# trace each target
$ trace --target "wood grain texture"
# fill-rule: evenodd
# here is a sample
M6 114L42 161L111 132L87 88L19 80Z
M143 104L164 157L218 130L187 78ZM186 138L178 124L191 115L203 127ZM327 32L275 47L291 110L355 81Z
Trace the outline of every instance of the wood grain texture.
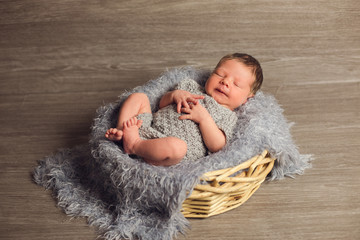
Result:
M181 235L178 239L210 240L269 239L360 239L360 162L358 158L360 143L360 5L358 0L309 1L282 0L228 1L163 1L65 0L61 1L45 0L2 0L0 4L0 233L0 239L96 239L96 229L87 226L85 219L72 219L57 208L51 194L32 182L30 173L38 160L60 148L86 143L96 108L114 100L122 92L156 77L168 68L190 65L200 68L212 68L221 56L231 52L246 52L258 58L263 66L265 78L263 90L274 95L283 107L288 120L296 123L292 129L294 139L302 153L315 154L314 166L302 176L264 184L244 205L227 213L204 220L190 220L192 227L186 238Z

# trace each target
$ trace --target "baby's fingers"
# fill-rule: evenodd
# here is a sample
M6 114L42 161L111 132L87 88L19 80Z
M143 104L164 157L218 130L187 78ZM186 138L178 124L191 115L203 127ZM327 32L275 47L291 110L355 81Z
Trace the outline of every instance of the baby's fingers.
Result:
M181 109L182 107L187 108L189 108L189 105L186 100L184 100L177 103L177 112L180 113L181 113Z
M182 104L183 103L179 102L177 104L177 112L180 113L181 113L181 110Z
M188 102L196 105L198 102L198 100L194 98L188 98L187 101ZM189 105L188 103L188 105L187 108Z
M190 95L192 96L188 98L189 103L190 102L196 103L199 101L197 100L204 99L204 96L200 95L198 95L192 94L194 95Z
M203 99L204 99L204 96L200 95L193 95L187 99L189 103L190 102L191 102L196 105L198 102L198 100Z
M187 113L187 114L191 113L191 109L189 108L181 108L181 113Z
M185 115L182 115L178 118L181 120L192 120L192 116L188 114L183 114Z
M202 95L193 95L193 98L198 99L203 99L206 97Z

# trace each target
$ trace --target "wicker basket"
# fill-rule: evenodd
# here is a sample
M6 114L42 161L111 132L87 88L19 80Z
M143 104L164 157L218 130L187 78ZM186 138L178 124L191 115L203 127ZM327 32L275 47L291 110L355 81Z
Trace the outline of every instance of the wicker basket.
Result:
M270 157L266 149L262 154L255 156L239 165L234 167L205 173L201 179L207 182L207 184L198 184L194 189L191 195L184 201L181 211L186 218L205 218L219 214L228 211L237 207L244 203L259 187L273 167L275 159ZM231 176L235 174L237 176Z

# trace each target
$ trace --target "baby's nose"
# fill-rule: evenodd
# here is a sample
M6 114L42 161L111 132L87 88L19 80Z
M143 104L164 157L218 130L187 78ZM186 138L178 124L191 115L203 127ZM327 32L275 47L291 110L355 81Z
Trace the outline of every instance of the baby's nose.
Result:
M227 77L225 78L223 78L221 82L223 84L228 87L231 81L231 79Z

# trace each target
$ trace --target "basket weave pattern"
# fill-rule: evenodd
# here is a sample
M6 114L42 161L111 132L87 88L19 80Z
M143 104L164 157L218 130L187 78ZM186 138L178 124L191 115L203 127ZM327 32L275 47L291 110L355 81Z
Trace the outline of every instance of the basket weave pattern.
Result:
M273 168L275 159L270 157L267 150L264 150L262 154L255 156L239 165L231 168L223 169L206 173L199 179L206 182L206 184L197 184L192 193L183 203L181 213L188 218L205 218L223 213L239 206L249 199L253 193L257 190Z

